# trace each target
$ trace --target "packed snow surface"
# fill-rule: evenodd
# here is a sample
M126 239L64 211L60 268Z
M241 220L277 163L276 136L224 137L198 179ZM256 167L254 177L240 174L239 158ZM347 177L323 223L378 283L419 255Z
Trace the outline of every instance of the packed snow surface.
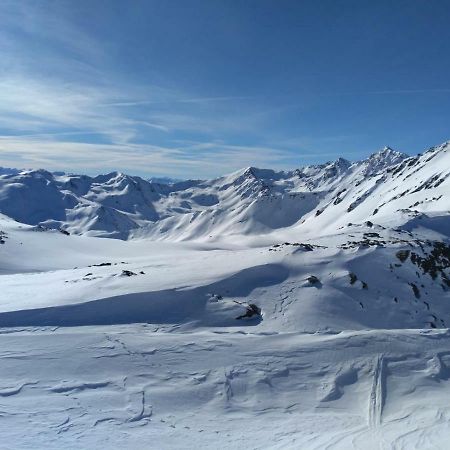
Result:
M6 171L0 178L0 431L4 449L56 449L153 448L158 449L223 448L379 449L446 448L450 435L450 335L447 328L450 323L450 147L447 142L413 158L386 147L363 161L352 163L342 160L287 172L250 168L213 180L162 183L116 173L92 177L36 171Z

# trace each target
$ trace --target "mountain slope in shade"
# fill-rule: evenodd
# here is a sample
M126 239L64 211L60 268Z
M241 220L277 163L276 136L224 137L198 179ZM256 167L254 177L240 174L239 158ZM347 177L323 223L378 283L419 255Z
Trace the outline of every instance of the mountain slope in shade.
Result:
M4 167L0 167L0 176L3 175L17 174L21 172L21 170L14 168Z

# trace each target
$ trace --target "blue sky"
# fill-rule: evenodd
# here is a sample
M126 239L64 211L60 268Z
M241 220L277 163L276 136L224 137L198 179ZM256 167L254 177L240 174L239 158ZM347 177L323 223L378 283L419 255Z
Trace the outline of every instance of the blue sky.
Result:
M1 0L0 9L0 165L91 173L119 170L133 174L182 177L213 177L250 165L280 169L333 160L342 156L355 161L386 145L413 154L450 139L450 2L446 0L357 0L117 0L37 1Z

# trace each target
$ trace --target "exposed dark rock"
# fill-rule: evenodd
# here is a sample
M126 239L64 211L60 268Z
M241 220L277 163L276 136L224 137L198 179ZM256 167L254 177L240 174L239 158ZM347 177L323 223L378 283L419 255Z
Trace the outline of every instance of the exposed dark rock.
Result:
M310 275L307 279L307 281L311 284L316 284L320 283L320 281L316 276L312 275Z
M137 274L129 270L123 270L121 275L124 276L128 276L128 277L132 276L137 275Z
M410 250L399 250L396 254L396 256L402 263L406 261L408 258L410 254Z
M350 279L350 284L353 285L358 279L356 275L357 274L352 273L347 274L349 275Z
M429 274L435 280L440 272L442 279L447 280L448 278L444 270L450 268L450 246L442 242L434 242L432 252L421 257L419 254L412 252L410 258L412 263L421 268L423 272Z
M409 283L409 284L411 287L416 298L419 299L421 297L419 288L413 283Z
M256 315L257 316L261 316L261 310L257 305L253 304L249 304L246 308L246 313L235 318L237 319L250 318Z
M381 237L378 233L374 232L368 232L363 234L364 238L381 238Z

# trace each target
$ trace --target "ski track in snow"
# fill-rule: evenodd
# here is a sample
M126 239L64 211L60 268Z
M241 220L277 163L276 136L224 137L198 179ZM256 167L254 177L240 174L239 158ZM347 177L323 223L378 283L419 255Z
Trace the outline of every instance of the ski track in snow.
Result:
M375 429L379 428L381 424L383 408L385 400L385 377L384 360L383 355L380 355L374 364L373 373L373 382L370 396L368 418L369 426Z

